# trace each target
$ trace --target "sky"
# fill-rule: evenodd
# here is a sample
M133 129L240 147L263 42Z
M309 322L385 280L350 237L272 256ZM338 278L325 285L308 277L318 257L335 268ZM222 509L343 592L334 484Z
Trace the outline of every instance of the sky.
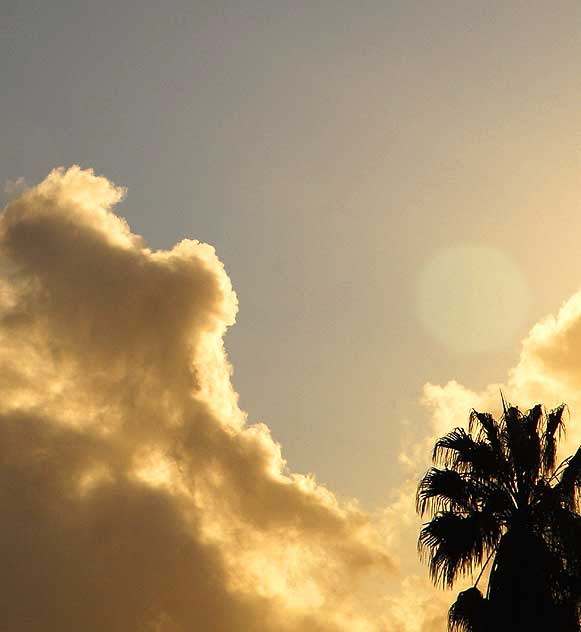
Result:
M0 173L7 208L0 220L0 350L3 448L4 500L14 502L5 550L40 552L45 568L14 557L12 625L26 631L47 620L54 630L76 629L89 611L96 630L286 630L435 632L442 630L449 594L432 591L414 550L417 533L410 492L426 464L432 438L465 421L471 407L498 409L498 387L520 406L569 402L573 427L581 378L576 358L581 347L579 232L581 6L576 2L162 2L6 2L0 11L1 135ZM19 610L17 594L31 594L42 618ZM75 606L64 615L59 600L73 591ZM44 535L32 529L19 536L22 525L45 524ZM43 576L57 575L47 595ZM110 606L104 614L95 592ZM572 430L567 447L581 437Z

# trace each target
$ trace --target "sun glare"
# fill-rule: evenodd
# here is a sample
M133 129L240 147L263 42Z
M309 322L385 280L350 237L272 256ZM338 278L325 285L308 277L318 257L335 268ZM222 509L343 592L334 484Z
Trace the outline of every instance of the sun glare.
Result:
M441 251L429 260L420 274L417 287L417 298L419 318L425 329L440 343L451 350L459 352L479 352L502 348L506 346L524 323L530 301L529 289L523 274L514 262L504 253L488 246L475 244L462 244Z

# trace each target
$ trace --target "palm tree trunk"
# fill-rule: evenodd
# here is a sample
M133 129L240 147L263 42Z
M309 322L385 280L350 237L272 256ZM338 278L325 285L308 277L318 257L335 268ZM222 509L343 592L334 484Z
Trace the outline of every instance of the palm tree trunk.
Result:
M502 537L489 580L488 592L491 632L548 632L554 630L560 632L579 632L575 606L571 603L556 603L549 587L553 584L551 576L556 565L541 539L524 527L515 526Z

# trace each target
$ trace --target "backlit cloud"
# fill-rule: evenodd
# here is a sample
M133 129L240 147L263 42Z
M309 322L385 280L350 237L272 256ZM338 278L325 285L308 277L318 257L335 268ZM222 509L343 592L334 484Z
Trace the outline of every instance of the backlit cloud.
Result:
M580 443L581 422L576 423L581 404L581 293L572 297L557 314L537 323L524 341L519 360L503 382L475 392L454 380L443 386L427 384L423 396L431 414L424 441L407 449L401 466L410 468L410 477L390 506L372 517L352 502L341 500L311 477L291 472L265 424L248 422L232 386L222 337L236 318L237 300L225 270L211 246L187 239L168 251L152 251L112 210L126 192L93 172L75 167L53 171L40 185L15 192L0 218L0 498L4 513L0 549L5 570L2 586L2 619L6 629L23 631L199 632L444 632L447 608L455 593L435 591L416 557L415 545L419 524L413 505L415 485L426 464L433 438L466 421L470 408L499 411L499 387L513 403L526 407L539 401L551 406L566 400L573 412L565 451Z
M379 530L355 503L339 502L333 494L310 477L289 472L276 442L264 424L249 424L238 406L222 341L226 328L234 323L238 300L212 246L186 239L168 251L153 251L111 210L125 192L91 171L75 168L54 170L40 185L25 190L11 200L0 218L0 497L2 508L2 622L9 630L57 632L69 630L134 632L144 630L163 632L200 631L288 632L375 631L390 629L386 591L396 574Z
M487 410L499 413L501 407L499 389L503 390L505 397L514 404L526 409L540 402L551 408L563 402L567 403L572 417L567 425L567 434L561 446L563 455L576 449L581 441L581 291L567 299L556 315L549 315L533 326L523 342L518 362L508 373L506 381L492 384L477 392L466 388L457 381L451 381L444 386L426 385L424 389L424 401L432 410L432 426L437 435L454 425L462 425L471 407L481 410Z

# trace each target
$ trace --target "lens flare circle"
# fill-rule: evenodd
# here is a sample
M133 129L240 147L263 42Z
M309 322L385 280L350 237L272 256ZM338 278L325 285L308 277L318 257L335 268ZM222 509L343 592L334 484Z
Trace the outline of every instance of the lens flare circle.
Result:
M520 326L524 323L530 303L530 292L523 273L513 260L502 251L486 245L465 243L444 249L431 258L420 272L417 285L417 298L419 319L431 336L448 349L458 352L474 353L502 349L512 341Z

